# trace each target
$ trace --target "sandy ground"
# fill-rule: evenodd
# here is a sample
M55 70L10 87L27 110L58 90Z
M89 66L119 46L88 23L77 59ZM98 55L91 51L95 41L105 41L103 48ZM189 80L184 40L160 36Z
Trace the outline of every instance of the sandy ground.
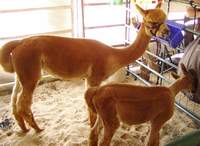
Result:
M0 127L0 146L68 146L86 146L88 142L87 140L90 128L89 127L87 111L86 105L83 96L85 89L84 84L84 80L77 81L58 81L46 83L38 86L37 87L34 93L32 109L35 116L36 120L40 127L45 129L44 131L38 134L31 129L27 134L22 134L17 124L15 123L10 114L10 95L2 96L0 98L0 120L1 124L6 121L4 119L9 119L11 127ZM194 124L192 120L177 110L175 110L174 116L166 123L160 132L161 136L161 146L180 136L197 129L197 125ZM144 142L149 131L149 123L143 123L145 124L129 126L123 125L118 129L112 140L112 146L144 146ZM134 82L134 84L138 84L131 78L126 78L124 82Z

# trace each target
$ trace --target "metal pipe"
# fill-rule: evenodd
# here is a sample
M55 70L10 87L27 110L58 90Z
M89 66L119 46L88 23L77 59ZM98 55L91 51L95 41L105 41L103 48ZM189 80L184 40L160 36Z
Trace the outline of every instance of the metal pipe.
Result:
M63 29L65 30L53 31L45 32L33 34L20 35L16 36L4 37L0 37L1 42L3 40L8 40L22 38L31 36L35 35L39 35L52 34L53 33L54 34L67 33L72 32L72 29Z
M195 121L199 126L200 124L200 117L194 113L188 110L184 107L178 103L176 101L175 104L177 108L185 113L194 120L195 120Z
M85 12L84 8L85 10L84 0L81 0L81 10L82 24L82 37L85 38Z
M62 5L60 6L51 6L43 7L29 8L18 9L14 9L10 10L12 9L8 10L0 10L0 13L10 13L23 12L32 11L47 10L62 9L69 9L72 7L69 5Z
M134 76L143 82L145 85L150 86L152 85L147 81L145 80L141 77L129 69L127 69L127 72Z
M154 70L147 66L141 62L137 60L136 61L137 63L149 70L154 74L164 80L169 83L172 83L169 81L163 76Z
M195 31L188 28L184 28L184 30L192 33L195 35L200 36L200 32Z
M111 5L111 3L109 2L103 2L99 3L86 3L83 5L88 6L100 6ZM125 2L122 3L125 4Z
M84 6L104 6L112 4L107 2L102 2L100 3L84 3Z
M146 49L146 53L154 57L167 64L171 66L176 69L177 69L179 68L175 65L171 63L156 55L147 50Z
M116 25L112 24L114 25L108 25L94 26L89 26L84 28L87 29L94 29L103 28L116 27L121 27L125 25L126 24L114 24Z
M0 95L3 95L1 94L5 95L5 93L11 92L13 87L15 83L16 82L8 82L10 83L6 83L0 84ZM51 75L45 75L43 76L42 77L39 83L40 84L46 82L55 81L60 79L54 77Z

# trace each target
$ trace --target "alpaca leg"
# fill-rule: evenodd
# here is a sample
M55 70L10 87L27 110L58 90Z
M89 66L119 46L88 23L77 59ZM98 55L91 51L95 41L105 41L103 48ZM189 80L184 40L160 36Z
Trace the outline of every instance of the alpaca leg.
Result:
M17 71L19 80L20 81L22 90L17 99L16 105L17 109L17 112L18 118L21 117L21 119L25 120L31 127L35 129L36 132L38 132L42 131L38 126L35 121L34 118L33 114L31 110L32 98L33 92L36 86L40 76L40 70L34 72L33 71L26 74L24 73L23 75L21 72ZM19 119L18 122L21 124L23 124L22 123Z
M103 138L101 142L100 141L100 146L109 146L112 138L115 132L120 125L119 121L117 117L117 114L115 104L111 98L110 97L106 99L100 98L96 100L95 101L95 105L97 109L97 112L101 118L103 122L104 132Z
M31 110L32 98L33 91L35 87L35 85L33 86L29 86L29 87L25 85L22 84L22 91L18 98L17 103L17 114L21 116L30 126L36 130L36 132L39 132L43 130L39 128L35 121L33 114Z
M98 123L98 124L95 128L94 126L97 119L97 117L96 113L95 113L90 110L88 110L89 116L89 120L91 129L92 129L89 136L89 146L97 146L98 140L98 135L100 127L100 123ZM87 83L86 81L87 89L91 87L99 86L100 84L100 82L95 79L94 80L91 76L91 78L87 78Z
M21 91L18 97L17 98L16 104L17 118L19 125L22 125L22 118L24 122L25 121L33 128L38 132L42 130L37 126L37 125L34 119L31 109L32 99L32 95L34 90L41 75L41 57L40 52L36 51L39 49L32 47L31 46L28 50L26 47L28 46L24 45L25 46L21 45L19 50L14 53L13 52L12 59L13 65L15 68L16 73L21 86Z
M151 129L149 139L147 145L148 146L159 146L159 142L160 138L159 139L160 135L159 132L163 125L168 119L167 117L169 117L163 113L161 113L161 114L156 117L156 118L151 121Z
M159 130L156 130L156 129L152 124L149 138L147 145L148 146L159 146Z
M11 100L12 112L18 124L22 130L24 132L28 132L28 130L25 125L25 123L23 117L19 114L17 112L17 104L16 106L17 98L18 94L20 90L20 86L19 81L16 75L15 77L15 84L12 91Z
M95 115L97 116L95 124L94 124L92 128L91 126L91 129L89 137L89 146L97 146L98 144L98 138L100 130L100 121L99 116Z
M98 136L99 128L98 130L99 126L99 122L94 128L95 123L97 119L97 115L91 111L89 111L90 129L91 127L91 129L89 137L89 146L97 146L98 142Z
M111 140L115 132L119 126L119 123L116 123L112 124L114 123L106 124L105 122L104 127L104 131L103 140L101 141L99 146L110 146ZM112 122L111 120L110 122Z

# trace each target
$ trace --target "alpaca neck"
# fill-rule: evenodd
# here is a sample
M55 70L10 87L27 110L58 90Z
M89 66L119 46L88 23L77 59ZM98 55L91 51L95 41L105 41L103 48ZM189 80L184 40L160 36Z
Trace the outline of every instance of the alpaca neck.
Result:
M189 82L187 79L179 78L181 79L176 80L174 83L169 86L169 88L171 92L173 95L174 96L176 96L178 93L179 92L182 90L187 89L190 83Z
M118 60L122 66L127 65L131 63L137 59L142 56L148 46L149 42L151 38L151 37L146 34L144 25L142 22L140 29L134 42L130 45L129 46L122 49L118 49L117 51L117 55L116 55Z

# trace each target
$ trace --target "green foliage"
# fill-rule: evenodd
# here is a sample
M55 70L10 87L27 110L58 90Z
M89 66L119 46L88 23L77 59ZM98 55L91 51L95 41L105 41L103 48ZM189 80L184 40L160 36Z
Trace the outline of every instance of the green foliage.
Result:
M114 5L122 5L123 4L123 0L111 0L111 3Z

